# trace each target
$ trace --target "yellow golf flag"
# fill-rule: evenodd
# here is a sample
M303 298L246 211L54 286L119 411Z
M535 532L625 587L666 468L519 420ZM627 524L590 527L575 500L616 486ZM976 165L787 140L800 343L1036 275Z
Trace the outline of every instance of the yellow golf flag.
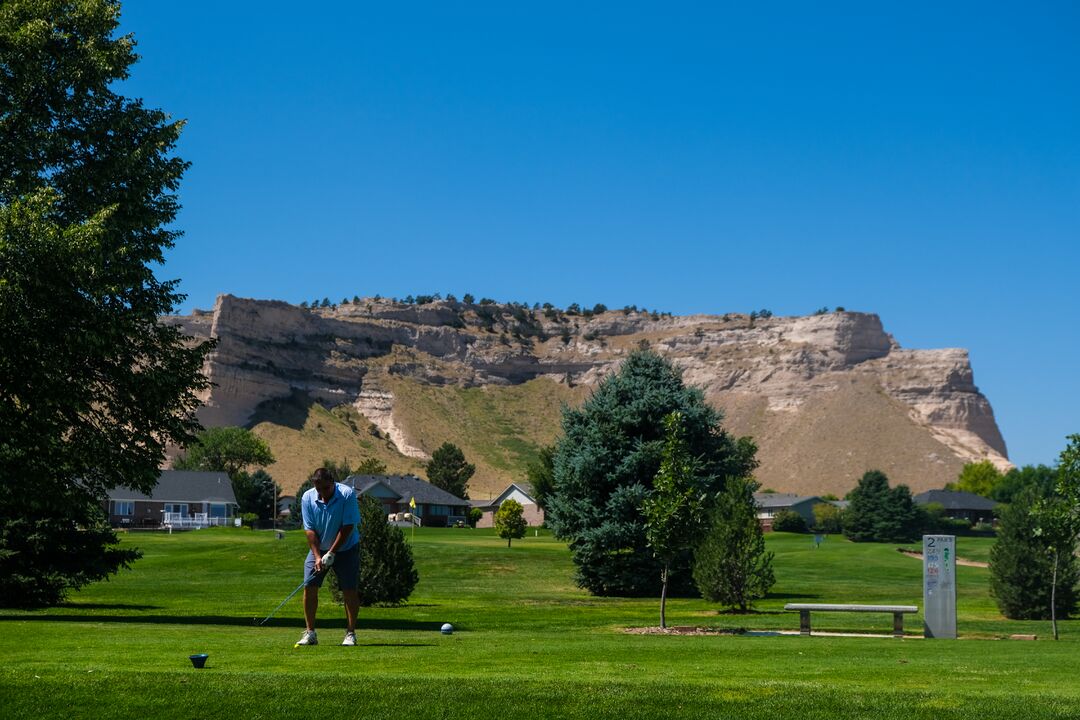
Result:
M416 508L415 497L411 497L410 500L409 504L410 508L414 509Z

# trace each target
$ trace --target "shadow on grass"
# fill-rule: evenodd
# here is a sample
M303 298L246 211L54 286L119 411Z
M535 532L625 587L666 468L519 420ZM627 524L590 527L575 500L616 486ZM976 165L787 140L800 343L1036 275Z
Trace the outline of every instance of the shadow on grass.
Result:
M65 602L58 605L57 607L74 610L129 610L136 611L159 610L164 609L163 606L134 604L116 603L112 604L100 603L87 603Z
M436 643L358 643L362 647L435 647Z
M131 624L208 625L246 627L281 627L304 628L303 618L273 618L261 625L262 617L244 617L213 615L172 616L168 615L105 615L93 614L77 615L43 614L27 615L0 615L0 623L7 621L33 622L108 623ZM367 619L360 617L357 623L357 629L438 632L443 624L438 621L415 621L395 619ZM320 618L317 625L321 628L344 629L347 621L343 618ZM459 626L458 630L466 629Z

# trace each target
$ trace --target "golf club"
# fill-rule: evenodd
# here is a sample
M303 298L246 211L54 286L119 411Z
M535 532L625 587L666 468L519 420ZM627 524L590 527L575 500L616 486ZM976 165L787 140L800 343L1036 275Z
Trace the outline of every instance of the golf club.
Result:
M306 586L328 572L330 567L333 563L334 557L333 553L328 553L329 562L326 562L326 555L324 558L323 569L309 580L305 580L292 591L269 615L260 622L256 622L259 618L253 618L254 624L261 626L271 619L276 613L283 606L298 592Z

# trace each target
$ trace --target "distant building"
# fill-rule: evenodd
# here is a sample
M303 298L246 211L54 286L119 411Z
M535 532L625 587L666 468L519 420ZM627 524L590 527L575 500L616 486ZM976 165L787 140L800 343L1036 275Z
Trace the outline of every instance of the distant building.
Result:
M772 520L777 513L784 510L794 512L803 517L809 527L813 527L816 523L812 509L814 505L828 503L818 496L799 496L794 494L778 493L754 493L754 500L757 507L757 517L764 531L772 531Z
M352 475L345 480L345 484L350 485L361 495L372 497L380 501L387 515L410 513L420 518L424 526L443 527L466 521L470 502L457 497L414 475ZM411 507L410 501L415 502L415 508Z
M495 498L487 500L469 500L472 507L479 509L484 513L477 524L477 528L489 528L494 526L494 514L506 499L514 499L523 506L523 516L529 526L541 526L544 522L544 512L537 504L534 496L535 492L532 486L527 483L512 483Z
M979 522L992 523L994 518L993 513L997 503L987 498L972 493L957 491L941 490L927 491L914 496L912 501L922 506L937 502L945 508L945 515L950 518L966 520L974 524Z
M117 487L108 491L107 510L112 527L156 528L164 526L190 528L232 524L238 508L231 481L225 472L162 470L156 486L149 495L126 487Z

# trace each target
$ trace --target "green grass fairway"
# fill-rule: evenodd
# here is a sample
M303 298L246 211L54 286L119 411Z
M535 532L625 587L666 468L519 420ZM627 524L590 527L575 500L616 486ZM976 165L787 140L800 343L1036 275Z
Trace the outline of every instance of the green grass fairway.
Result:
M798 615L781 610L787 601L921 603L921 564L886 545L852 544L832 536L816 550L809 535L769 535L778 581L773 594L750 615L722 614L701 599L674 599L668 607L670 625L760 630L766 635L629 635L624 628L658 625L658 600L593 598L573 586L571 561L565 546L544 533L507 545L487 531L421 529L413 546L421 581L408 606L362 609L357 648L341 648L343 614L324 590L319 647L293 648L303 626L299 595L264 627L254 627L300 582L305 543L297 531L278 541L272 533L222 528L171 535L130 533L123 540L146 553L133 570L74 594L66 606L35 612L0 611L0 718L260 718L317 717L486 718L704 718L894 719L1079 718L1080 708L1080 620L1063 622L1061 642L1048 641L1049 623L1010 622L1001 618L988 594L987 569L959 567L959 641L771 635L767 631L798 629ZM814 630L889 633L891 615L823 614L814 617ZM991 540L958 538L959 556L985 559ZM210 653L207 669L192 669L188 654ZM1037 633L1038 642L1002 640L1012 633ZM921 635L921 617L908 617L908 632ZM454 623L453 636L437 632L443 622Z

